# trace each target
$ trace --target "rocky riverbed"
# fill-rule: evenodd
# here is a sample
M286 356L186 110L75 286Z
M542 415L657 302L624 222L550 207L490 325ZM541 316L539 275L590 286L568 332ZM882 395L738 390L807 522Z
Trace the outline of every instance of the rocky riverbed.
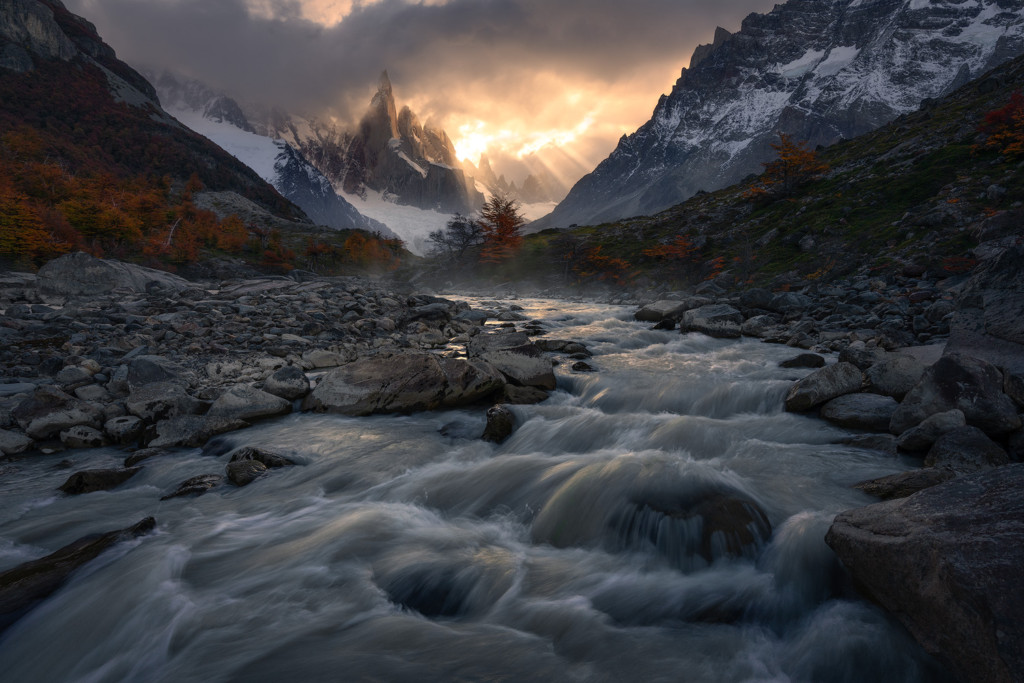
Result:
M123 467L70 471L62 490L67 495L117 487L145 468L145 460L177 447L203 447L215 436L300 409L357 416L475 406L489 418L483 439L501 442L514 428L514 415L494 404L536 403L556 387L552 363L590 372L589 350L573 340L548 338L541 323L524 318L513 301L464 302L414 292L409 286L351 278L268 277L197 281L77 254L50 263L36 275L11 273L0 276L0 364L0 463L65 449L119 445L128 453ZM793 347L790 367L817 368L793 384L785 399L786 410L809 413L853 431L852 445L920 458L922 468L859 483L857 488L891 502L840 515L827 540L868 595L896 613L918 640L965 680L987 661L986 680L1013 680L1021 675L1021 627L1008 616L1024 603L1020 584L998 567L1020 566L1024 517L1019 507L1016 465L1024 456L1020 414L1024 406L1024 252L1011 249L989 261L970 278L941 282L922 280L911 271L889 282L864 276L796 292L674 292L640 307L635 317L655 327L722 338L752 337ZM193 476L164 497L195 496L222 485L243 486L293 461L274 453L245 447L232 455L224 473ZM44 557L30 568L36 584L52 592L67 573L67 555L89 559L95 555L62 548L48 567ZM983 538L998 539L998 549L947 565L927 550L935 533L953 554ZM942 506L954 505L973 526L960 536L936 529ZM0 597L25 610L24 584L7 572L0 579ZM979 625L950 638L942 626L966 608ZM928 566L936 575L927 581L910 581L914 568ZM904 576L903 590L892 591L887 576ZM977 514L980 500L993 515ZM110 540L132 536L113 531Z

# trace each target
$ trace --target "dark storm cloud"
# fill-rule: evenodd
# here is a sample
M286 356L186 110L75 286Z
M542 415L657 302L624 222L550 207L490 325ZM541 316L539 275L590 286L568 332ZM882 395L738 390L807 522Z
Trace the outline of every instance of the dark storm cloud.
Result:
M245 0L67 0L68 7L94 21L105 38L131 63L166 66L251 98L331 105L353 91L360 103L382 68L388 68L404 95L429 94L437 106L456 106L464 91L484 84L496 97L505 92L513 99L529 92L529 80L522 75L553 70L565 82L620 84L649 68L683 67L695 43L709 41L716 23L735 30L745 13L766 7L764 0L461 0L425 4L394 0L356 5L344 20L329 28L304 18L298 0L262 2L257 14Z
M163 68L197 79L247 102L280 105L291 111L329 112L353 120L364 111L382 69L389 71L400 107L406 102L425 119L433 118L455 141L460 153L472 159L486 149L500 174L503 159L511 172L515 158L552 140L546 152L564 182L571 184L611 151L621 134L634 130L650 116L660 94L669 89L697 44L711 41L716 24L735 31L746 13L770 9L770 0L296 0L64 0L70 9L93 21L121 58L138 67Z

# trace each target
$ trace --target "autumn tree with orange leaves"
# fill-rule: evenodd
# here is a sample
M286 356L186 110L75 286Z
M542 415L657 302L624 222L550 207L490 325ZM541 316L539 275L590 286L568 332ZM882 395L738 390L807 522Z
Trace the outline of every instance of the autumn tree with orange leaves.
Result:
M519 212L519 205L516 200L499 193L492 196L484 205L480 212L479 224L483 233L483 242L480 252L480 261L484 263L497 264L505 261L516 254L523 241L520 229L526 222L524 217Z
M764 163L765 170L754 185L746 192L747 197L752 199L767 198L782 198L791 196L796 190L807 183L820 177L829 170L829 166L818 159L815 151L809 148L805 141L797 142L790 136L784 133L779 133L780 143L770 145L779 155L774 161Z
M1010 97L1009 101L1005 106L987 113L979 130L989 135L985 146L996 148L1000 153L1012 156L1024 155L1024 94L1018 89Z
M685 268L693 263L697 250L691 239L686 234L679 234L667 243L660 243L642 250L643 256L652 259L661 265L667 277L671 277L682 281Z

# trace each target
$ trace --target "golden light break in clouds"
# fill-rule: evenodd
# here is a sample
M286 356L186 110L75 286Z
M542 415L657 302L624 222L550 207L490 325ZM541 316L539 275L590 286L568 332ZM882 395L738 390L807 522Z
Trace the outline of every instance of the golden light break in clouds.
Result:
M323 112L354 120L363 112L382 70L388 69L398 100L450 134L460 157L476 163L487 153L495 170L513 179L525 175L524 158L545 164L568 186L610 154L618 139L648 120L660 94L668 92L697 44L711 40L716 24L735 30L746 13L771 7L765 0L482 0L66 0L70 9L91 19L123 59L137 66L171 70L199 80L241 99L276 105L292 111Z

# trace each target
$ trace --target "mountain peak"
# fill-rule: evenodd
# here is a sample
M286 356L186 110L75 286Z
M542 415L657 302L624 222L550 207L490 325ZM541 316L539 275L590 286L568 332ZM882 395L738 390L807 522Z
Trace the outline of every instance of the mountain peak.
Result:
M378 85L378 93L384 94L388 96L392 96L392 85L387 71L385 68L382 72L379 78Z

